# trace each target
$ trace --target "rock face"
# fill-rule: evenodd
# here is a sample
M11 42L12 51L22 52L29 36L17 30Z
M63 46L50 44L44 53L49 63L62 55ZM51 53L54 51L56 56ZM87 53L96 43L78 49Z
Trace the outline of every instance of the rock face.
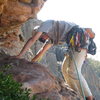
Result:
M21 25L29 19L31 18L35 18L37 15L37 14L43 6L45 1L43 0L0 0L0 46L6 47L7 48L11 48L15 46L17 44L13 43L18 41L18 43L21 39L22 38L18 35L22 34L20 33L19 30L21 27Z
M1 64L0 62L0 70L1 72L3 68L1 67L8 64L12 66L6 73L8 73L12 74L15 80L22 83L23 84L23 88L27 88L26 87L31 89L32 90L32 94L30 95L35 94L39 95L38 96L38 98L48 98L51 100L83 100L78 98L80 97L74 92L74 91L67 87L69 86L65 85L63 80L59 79L58 79L54 76L53 76L49 70L42 65L37 63L33 63L28 61L24 59L22 59L10 58L8 55L8 57L5 55L6 56L1 59L0 60ZM39 100L41 99L37 99Z
M9 28L10 30L12 26L13 28L15 25L19 25L26 21L30 18L32 18L36 17L37 14L43 6L45 1L43 0L0 0L0 9L1 7L0 12L1 16L0 17L0 26L4 28L8 29L7 27L11 27Z
M88 83L91 90L96 100L99 100L100 98L100 79L96 74L94 71L92 66L90 66L88 60L87 60L83 66L83 68L82 72L84 76L87 81L87 83Z
M30 19L31 18L35 18L37 14L45 3L43 2L47 0L0 0L0 69L3 65L8 64L9 64L13 66L8 72L13 74L15 80L16 80L19 82L23 83L23 87L31 88L32 90L32 94L37 94L39 98L50 98L50 100L80 100L78 95L66 85L64 84L61 74L60 70L61 66L58 67L57 61L60 61L60 59L56 54L59 54L60 51L55 51L55 48L53 48L46 53L43 58L40 62L43 65L41 65L37 63L33 63L29 62L33 56L34 53L35 55L41 46L41 44L39 41L34 44L32 52L30 51L32 50L28 51L23 57L26 59L19 59L7 57L7 55L16 55L18 54L29 37L32 36L32 31L35 26L41 24L41 21ZM94 83L90 85L90 86L97 100L98 100L99 95L98 92L100 93L100 81L97 79L96 81L96 76L92 76L95 82L88 80L88 77L90 77L90 74L89 75L87 71L87 74L84 74L87 79L89 83ZM59 77L62 78L62 79L58 79L55 77ZM24 39L22 33L24 34L25 40ZM63 54L61 51L61 55L64 55ZM24 25L21 27L22 23ZM48 69L51 71L50 73L48 70ZM86 73L86 70L83 71ZM90 73L92 74L94 73L92 72ZM63 56L62 57L61 59L63 59ZM99 85L98 83L99 81Z
M13 55L17 55L20 51L24 45L25 43L24 39L22 35L21 25L27 21L27 20L31 18L35 18L37 15L37 14L43 6L45 2L45 0L0 0L0 52L2 51L12 56ZM29 51L29 53L28 51L24 57L28 60L30 60L32 55L33 55L31 51Z

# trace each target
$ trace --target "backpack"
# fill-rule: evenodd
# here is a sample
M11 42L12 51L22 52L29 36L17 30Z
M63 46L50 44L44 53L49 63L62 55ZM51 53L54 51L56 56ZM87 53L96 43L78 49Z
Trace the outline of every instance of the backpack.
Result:
M95 55L96 53L96 45L94 41L93 42L93 38L90 38L90 43L88 47L88 53L92 55Z
M94 41L93 40L95 36L95 34L92 30L91 28L85 28L85 30L89 36L90 40L89 38L89 43L90 41L88 48L88 53L94 55L96 54L96 45Z
M95 34L92 30L91 28L83 28L75 27L70 30L72 31L69 31L69 34L68 32L66 42L69 46L70 48L70 46L75 48L75 51L80 52L82 47L83 49L85 46L86 44L87 46L87 41L89 40L88 46L87 50L89 54L95 55L96 53L96 45L94 41L93 40L95 36Z

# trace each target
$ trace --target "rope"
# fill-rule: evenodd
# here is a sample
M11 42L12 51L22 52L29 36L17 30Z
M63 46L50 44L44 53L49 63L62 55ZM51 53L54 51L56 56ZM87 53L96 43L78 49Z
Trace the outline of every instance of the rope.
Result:
M86 100L84 92L80 78L78 71L76 61L75 63L75 58L73 54L74 54L72 48L70 48L71 54L72 54L72 58L74 62L75 68L77 73L80 86L81 87L82 95L84 99L85 100Z

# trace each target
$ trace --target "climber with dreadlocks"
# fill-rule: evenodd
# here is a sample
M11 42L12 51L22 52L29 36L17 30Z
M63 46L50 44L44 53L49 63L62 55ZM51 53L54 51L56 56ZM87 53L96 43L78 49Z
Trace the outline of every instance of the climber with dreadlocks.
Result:
M38 61L44 54L48 49L54 45L58 45L60 44L67 43L68 47L73 51L73 56L74 54L75 59L74 59L77 64L77 67L78 73L80 77L81 82L86 100L93 100L93 96L90 90L86 81L81 73L81 71L82 65L85 60L87 53L89 53L93 55L96 53L96 47L94 41L93 43L93 39L95 35L91 28L81 28L77 25L73 23L62 21L46 20L48 21L43 22L40 26L36 31L36 34L27 41L27 42L20 53L15 57L20 58L32 45L37 41L35 40L39 40L44 43L45 43L43 47L41 48L37 54L32 60L33 61ZM69 76L74 80L75 78L75 81L78 85L79 83L77 77L77 75L74 67L74 62L70 53L69 51L70 61L71 59L70 64L68 72ZM71 87L75 90L75 86ZM63 71L62 72L64 75ZM80 88L79 86L77 87ZM80 90L82 89L78 89Z

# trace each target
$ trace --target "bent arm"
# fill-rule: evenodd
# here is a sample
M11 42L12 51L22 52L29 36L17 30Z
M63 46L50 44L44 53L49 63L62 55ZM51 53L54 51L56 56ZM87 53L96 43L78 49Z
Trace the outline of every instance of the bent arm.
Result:
M29 39L26 43L21 51L16 57L19 58L24 54L26 53L26 52L32 45L33 44L36 42L36 39L37 41L42 34L42 32L37 32L36 35Z
M53 46L53 44L49 43L50 44L45 44L39 51L36 56L32 59L32 62L40 60L41 57L45 54L47 50Z

